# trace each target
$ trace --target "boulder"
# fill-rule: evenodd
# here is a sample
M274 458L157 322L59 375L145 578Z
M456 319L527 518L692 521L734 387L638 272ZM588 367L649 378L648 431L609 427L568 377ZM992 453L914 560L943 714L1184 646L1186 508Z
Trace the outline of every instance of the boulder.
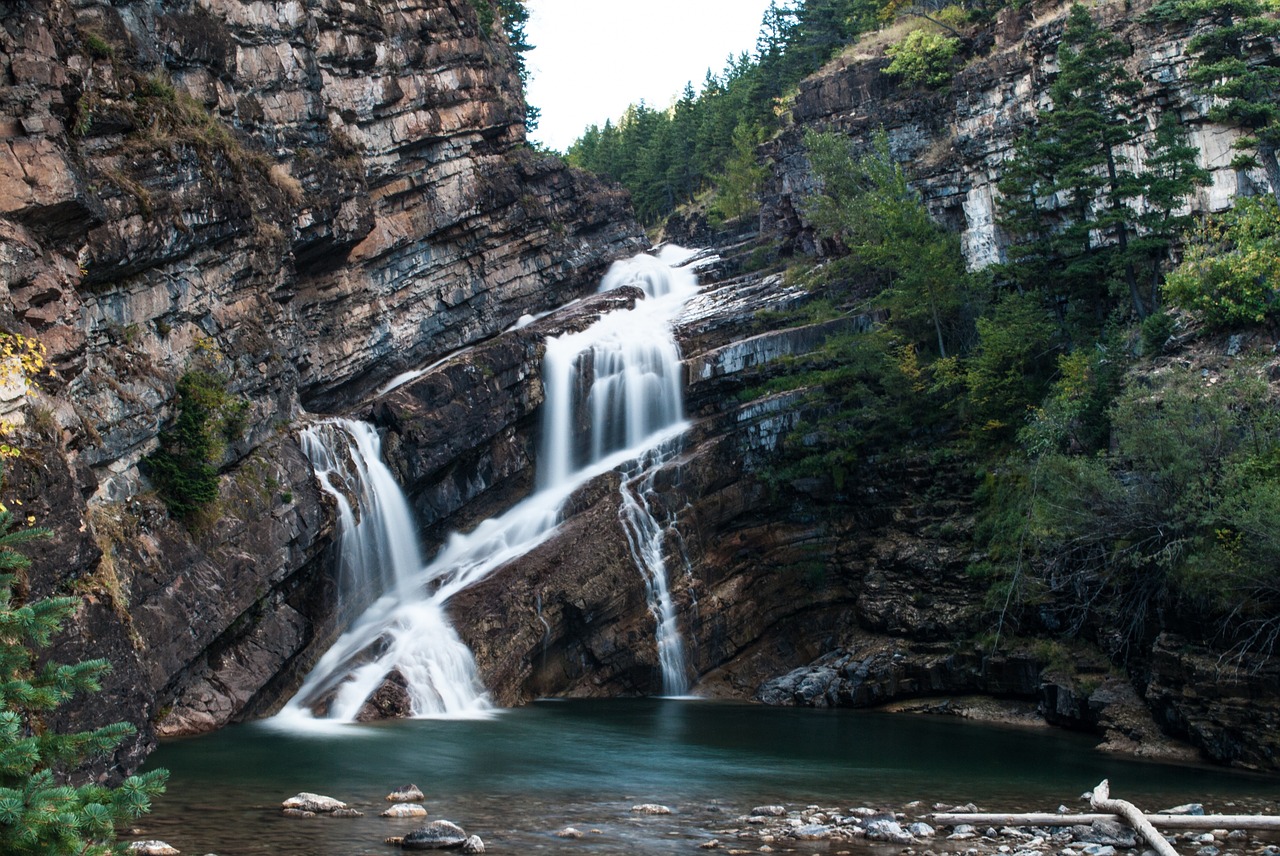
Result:
M180 851L163 841L157 840L146 840L129 843L128 850L133 854L140 854L140 856L178 856Z
M412 803L399 803L391 806L382 812L380 816L392 818L409 818L424 817L428 815L427 811L423 806Z
M406 679L398 670L394 670L387 675L381 685L365 702L357 713L356 720L360 722L371 722L389 719L403 719L413 715L412 704Z
M386 801L397 803L424 802L425 796L421 790L414 784L409 784L396 789L386 796Z
M405 835L400 844L403 849L412 850L429 850L460 849L468 842L468 836L462 828L447 820L435 820Z
M465 854L484 854L486 850L483 840L478 835L470 835L463 844L461 850Z
M347 804L330 797L307 792L302 792L282 802L282 809L315 813L329 813L349 808Z

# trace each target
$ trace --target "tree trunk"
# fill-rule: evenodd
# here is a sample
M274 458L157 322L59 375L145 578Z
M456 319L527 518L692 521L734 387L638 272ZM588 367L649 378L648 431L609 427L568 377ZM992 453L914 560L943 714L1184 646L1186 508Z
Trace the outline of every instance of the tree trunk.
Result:
M1091 807L1097 810L1112 812L1121 816L1139 833L1146 839L1159 856L1178 856L1177 852L1136 806L1126 801L1110 798L1108 780L1104 779L1093 791L1090 800Z

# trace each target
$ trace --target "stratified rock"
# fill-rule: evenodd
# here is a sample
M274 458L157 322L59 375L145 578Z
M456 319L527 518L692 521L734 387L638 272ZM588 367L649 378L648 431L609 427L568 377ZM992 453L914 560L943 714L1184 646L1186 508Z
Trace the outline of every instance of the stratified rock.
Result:
M631 807L631 812L636 813L650 815L667 815L672 813L670 808L666 806L657 804L639 804Z
M358 722L368 722L388 719L412 717L412 704L408 689L407 681L399 670L393 670L374 693L363 704L356 716Z
M428 811L423 806L412 803L400 803L392 806L383 811L380 816L394 818L407 818L424 817L428 815Z
M447 820L436 820L404 836L400 846L408 850L432 850L461 848L468 840L468 836L462 828Z
M302 792L286 800L281 804L283 809L290 809L318 813L328 813L349 808L347 804L331 797L316 794L308 792Z
M127 846L131 852L143 856L179 856L180 851L162 840L147 840L145 841L132 842Z
M421 802L425 800L425 794L414 784L410 784L398 788L386 796L387 801L396 803Z

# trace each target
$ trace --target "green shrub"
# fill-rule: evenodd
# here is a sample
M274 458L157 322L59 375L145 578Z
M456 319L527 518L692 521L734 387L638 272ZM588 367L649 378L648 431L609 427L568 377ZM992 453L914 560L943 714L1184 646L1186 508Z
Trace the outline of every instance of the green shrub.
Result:
M207 368L189 370L178 382L178 415L173 425L159 433L160 448L145 460L146 471L157 491L175 517L189 519L218 497L218 462L223 458L224 442L238 439L244 433L247 402L228 393L226 376Z
M902 41L888 47L886 52L893 60L884 72L899 75L908 85L938 88L952 80L954 61L960 45L959 39L917 29L906 36Z
M1232 210L1206 221L1193 237L1182 264L1169 275L1164 285L1164 293L1171 304L1190 311L1214 328L1228 328L1261 323L1277 314L1277 290L1280 286L1280 212L1273 196L1256 198L1240 198Z

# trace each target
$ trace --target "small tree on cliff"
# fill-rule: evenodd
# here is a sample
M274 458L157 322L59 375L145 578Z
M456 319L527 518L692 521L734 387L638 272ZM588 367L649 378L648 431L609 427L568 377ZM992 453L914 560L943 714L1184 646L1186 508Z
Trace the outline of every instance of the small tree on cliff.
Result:
M127 779L115 789L98 784L70 785L61 771L76 767L89 758L107 754L134 730L128 723L120 723L85 732L62 734L48 729L46 717L78 692L98 692L100 678L110 667L106 660L92 660L76 664L36 663L35 651L48 645L52 634L77 610L78 598L57 597L16 605L13 589L18 574L29 565L29 559L15 549L20 543L49 535L48 530L31 528L16 531L10 511L0 513L0 852L13 856L58 856L123 852L123 845L114 844L116 824L132 820L150 809L150 799L163 791L168 772L161 769Z

